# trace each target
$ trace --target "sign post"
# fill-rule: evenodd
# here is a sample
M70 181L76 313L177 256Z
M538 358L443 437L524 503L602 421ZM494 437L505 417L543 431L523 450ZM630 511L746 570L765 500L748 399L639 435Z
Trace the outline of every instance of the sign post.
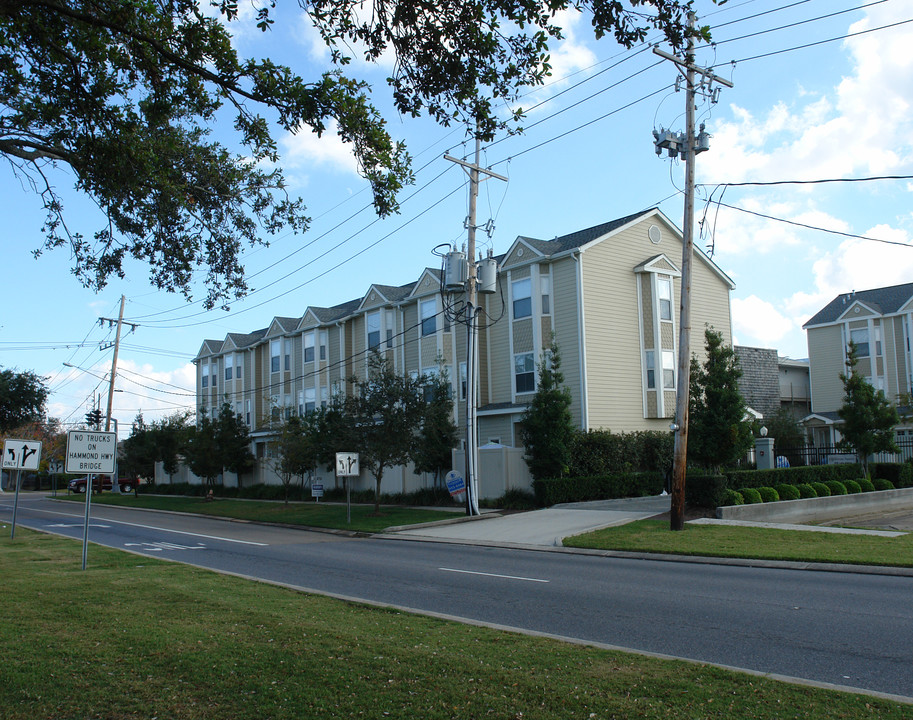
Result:
M40 441L34 441L7 439L4 443L2 463L2 469L10 470L16 470L14 503L11 532L11 539L14 539L21 479L21 469L37 470L39 466L42 445Z
M98 473L114 474L116 466L116 432L107 432L78 430L68 432L65 471L69 473L87 473L85 518L82 559L82 569L86 570L87 556L88 533L90 518L91 498L94 486L94 475Z
M351 524L350 488L349 477L356 477L360 475L359 460L359 453L352 453L338 452L336 455L336 473L337 477L343 477L346 490L347 514L347 524Z

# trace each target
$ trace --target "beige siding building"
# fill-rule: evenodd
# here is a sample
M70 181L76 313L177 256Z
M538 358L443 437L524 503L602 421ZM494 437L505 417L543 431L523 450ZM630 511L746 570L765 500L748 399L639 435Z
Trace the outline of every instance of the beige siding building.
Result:
M889 400L896 401L899 395L913 392L913 356L910 345L913 326L913 283L842 294L835 298L805 324L809 353L811 397L811 414L804 421L813 444L817 446L833 445L839 438L839 417L836 413L842 405L844 392L840 374L845 372L849 342L857 345L858 369L876 389L883 391Z
M616 431L667 430L675 409L682 249L681 233L660 211L653 209L550 240L519 236L498 260L499 270L496 291L480 295L478 443L519 447L518 424L536 389L538 364L553 335L561 351L563 376L572 396L572 415L580 428ZM456 426L465 429L466 393L466 327L458 321L465 295L443 292L441 271L426 268L415 282L402 286L371 285L362 297L331 308L309 307L300 318L276 317L267 329L204 341L196 358L198 407L209 410L228 400L251 427L258 459L267 460L268 441L284 418L326 405L335 394L347 392L346 378L364 376L368 351L378 349L400 374L447 373L453 392ZM696 249L692 285L692 351L702 354L704 326L713 326L731 344L730 294L734 283L704 254ZM403 468L384 477L384 492L403 492L422 486L429 480Z

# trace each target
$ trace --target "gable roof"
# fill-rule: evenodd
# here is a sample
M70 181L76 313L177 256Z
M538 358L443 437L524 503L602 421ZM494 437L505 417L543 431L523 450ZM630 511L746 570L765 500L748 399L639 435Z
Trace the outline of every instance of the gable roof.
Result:
M841 294L836 297L803 325L803 328L836 322L854 303L860 303L881 315L889 315L899 312L905 304L913 298L913 282L899 285Z
M583 246L628 224L656 211L656 207L589 228L558 237L549 241L545 241L522 236L517 239L522 240L545 255L552 255L574 249Z

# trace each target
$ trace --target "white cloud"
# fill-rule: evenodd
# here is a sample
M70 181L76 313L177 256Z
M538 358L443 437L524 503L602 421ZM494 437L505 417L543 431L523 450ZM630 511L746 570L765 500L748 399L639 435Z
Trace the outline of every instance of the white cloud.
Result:
M284 168L293 177L304 175L306 177L311 169L332 170L345 173L358 174L358 163L352 151L352 146L342 141L337 134L337 122L331 121L323 135L319 137L308 128L303 128L296 134L286 133L280 141L285 149L282 154ZM298 177L298 184L306 184L306 180Z
M740 344L757 345L763 347L777 347L780 342L787 334L796 330L796 325L793 320L785 316L772 304L754 295L742 299L732 299L733 331L740 339Z

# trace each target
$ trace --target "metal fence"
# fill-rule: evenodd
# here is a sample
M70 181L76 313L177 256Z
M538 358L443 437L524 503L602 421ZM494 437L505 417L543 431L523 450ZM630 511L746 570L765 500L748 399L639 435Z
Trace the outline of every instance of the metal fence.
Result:
M774 452L777 457L785 457L788 461L790 466L798 466L819 465L858 462L855 453L844 448L836 446L825 446L779 447L775 445ZM896 438L895 442L900 452L896 453L877 453L870 458L870 462L903 462L913 460L913 438Z

